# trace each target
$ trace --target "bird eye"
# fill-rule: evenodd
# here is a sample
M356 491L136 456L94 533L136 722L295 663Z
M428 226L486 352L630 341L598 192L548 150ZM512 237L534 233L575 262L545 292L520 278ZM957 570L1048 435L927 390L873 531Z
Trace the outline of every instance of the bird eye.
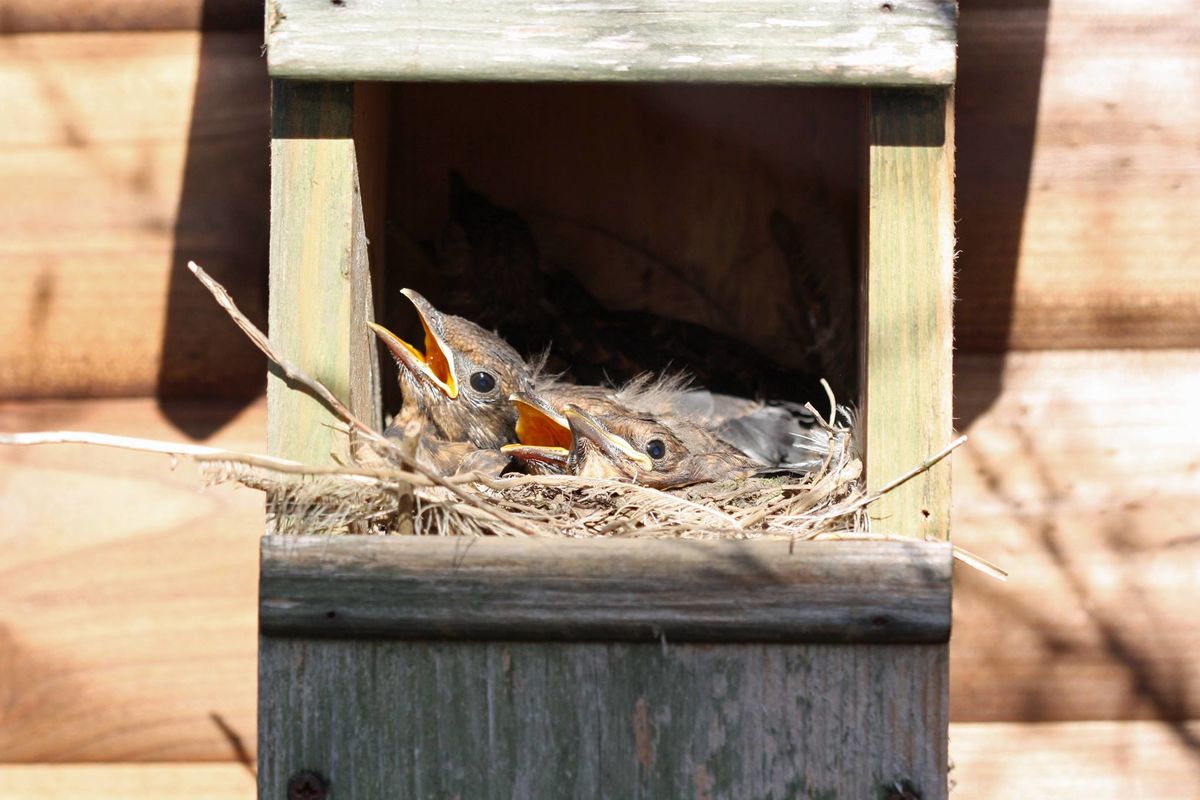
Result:
M657 460L662 458L666 453L666 448L664 442L659 439L653 439L646 444L646 453L653 459Z
M480 393L487 393L493 391L496 386L496 379L491 373L480 371L470 375L470 384L473 389Z

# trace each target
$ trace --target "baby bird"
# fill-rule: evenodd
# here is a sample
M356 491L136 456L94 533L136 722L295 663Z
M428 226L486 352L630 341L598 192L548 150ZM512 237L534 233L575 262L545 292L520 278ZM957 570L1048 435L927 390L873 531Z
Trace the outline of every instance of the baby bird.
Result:
M748 477L762 471L762 466L700 427L689 423L679 422L669 425L649 415L610 415L603 421L573 404L563 409L572 433L572 447L566 466L571 473L583 477L616 477L658 489L671 489L698 483Z
M815 415L796 404L781 402L767 403L687 388L686 379L676 375L658 379L640 378L619 389L556 383L539 385L535 392L519 393L510 398L518 413L516 431L518 443L505 450L536 473L561 472L572 443L565 407L572 404L612 428L612 420L630 417L651 418L672 430L694 432L689 443L716 452L713 444L733 448L765 470L806 472L821 464L830 448L829 433L816 424Z
M396 433L414 419L422 424L420 459L445 474L486 464L488 471L498 471L504 462L494 454L502 447L534 472L562 472L575 445L565 408L571 404L619 436L639 438L634 421L661 425L680 441L671 453L739 453L762 468L799 469L818 463L825 452L812 444L796 449L797 433L807 429L793 412L738 398L690 389L683 377L641 378L619 388L565 384L541 377L539 371L497 335L463 318L442 313L414 290L401 290L415 307L425 334L423 351L374 322L369 326L390 350L398 365L404 404L389 433ZM688 470L674 464L669 472L683 477Z
M441 313L418 293L404 288L402 292L416 308L424 331L424 351L419 349L378 324L369 323L372 330L388 348L399 367L399 380L403 396L403 406L392 427L402 429L407 422L418 419L422 424L423 437L447 443L468 443L476 448L494 450L515 439L517 411L508 399L512 394L532 389L534 372L519 353L496 335L463 318Z
M512 399L519 412L518 435L522 443L503 446L502 451L518 460L532 474L569 474L585 477L617 478L664 490L698 483L750 476L764 470L763 465L726 443L701 426L678 418L668 422L649 414L628 410L611 398L600 400L589 390L591 411L569 402L559 414L541 395L519 394Z

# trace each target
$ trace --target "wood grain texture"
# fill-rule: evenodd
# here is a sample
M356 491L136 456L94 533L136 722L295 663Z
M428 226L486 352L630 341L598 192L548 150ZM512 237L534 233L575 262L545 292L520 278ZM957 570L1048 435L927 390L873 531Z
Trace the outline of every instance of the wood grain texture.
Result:
M414 537L311 537L275 536L263 540L260 586L260 631L268 635L359 636L381 635L411 638L602 640L606 641L805 641L937 643L949 638L951 554L946 543L756 541L469 539Z
M206 297L170 277L191 256L223 278L244 306L265 317L262 266L266 249L268 90L258 34L153 33L11 36L0 38L0 90L8 112L0 117L0 243L7 289L0 299L0 392L7 397L146 395L156 390L160 370L175 371L174 385L196 397L261 388L263 363ZM1052 6L969 0L963 3L957 107L959 244L956 333L960 351L1073 347L1194 347L1200 343L1199 231L1192 221L1200 200L1200 126L1191 98L1200 93L1193 4L1059 1ZM657 230L699 213L739 214L730 197L756 203L771 180L767 170L744 170L746 187L717 192L738 174L734 164L691 178L674 199L647 192L630 199L630 218L655 203L671 212L642 237L657 247ZM829 174L803 174L807 187L833 185L852 136L831 139L815 122L797 129ZM620 168L622 191L640 175L678 170L689 145L676 140L647 154L644 165ZM189 160L210 179L188 198L191 213L180 216L181 175ZM730 119L763 120L774 131L779 116L754 104L725 104ZM179 343L165 363L162 336L169 308ZM683 109L705 127L717 124L699 100ZM783 149L754 142L772 170L788 168L773 155ZM718 226L705 224L691 258L700 258ZM484 188L500 180L471 167L464 172ZM727 149L739 132L727 124L717 144ZM206 88L203 109L194 108L198 73ZM542 181L537 161L521 167ZM847 219L840 204L833 208L837 226ZM124 276L119 288L104 280L111 273ZM487 163L487 147L479 147L473 160ZM626 249L609 248L613 258L630 258ZM496 191L498 201L513 199L508 189ZM65 4L36 3L48 13ZM685 208L678 197L698 198Z
M152 395L158 391L192 398L243 398L262 390L265 362L183 267L194 258L233 292L242 308L260 323L265 317L265 259L267 240L267 82L255 34L123 33L0 36L0 89L6 112L0 116L0 261L5 290L0 295L0 398Z
M1198 439L1192 399L1200 390L1200 352L1108 351L957 357L956 408L974 418L968 444L953 456L955 541L999 562L1013 574L1003 585L961 567L957 569L951 654L952 720L972 721L1200 718L1200 618L1200 548L1192 510L1200 504L1200 460L1186 443ZM5 549L0 607L8 637L0 646L0 680L6 702L0 715L0 760L231 759L236 751L209 714L217 713L255 753L254 690L258 539L245 531L262 529L261 495L243 490L198 490L194 473L156 457L66 447L0 450L0 523ZM172 438L176 435L150 400L3 404L0 429L73 428ZM260 405L237 417L211 441L228 446L262 448L266 410ZM998 398L986 378L999 370L1003 378Z
M1200 717L1200 619L1200 534L1193 511L1200 506L1200 458L1193 443L1200 440L1194 399L1200 391L1200 350L1155 352L1069 352L957 358L957 407L976 420L967 431L972 438L955 459L954 541L1008 566L1012 577L1003 586L963 569L956 574L955 623L951 660L954 719L965 721L1019 720L1184 719ZM991 375L1001 372L1001 395L990 395Z
M1200 18L1190 0L1142 3L1127 0L1028 2L963 0L957 97L959 258L957 264L956 337L959 349L997 351L1005 349L1200 347L1200 228L1194 223L1200 202L1200 63Z
M327 775L338 798L364 798L397 795L416 797L638 798L811 796L875 797L884 783L908 778L925 798L945 798L936 770L945 750L945 730L926 728L926 709L945 709L945 647L938 645L764 645L448 643L353 640L298 640L264 637L260 652L260 743L270 743L259 770L260 797L278 797L291 774L304 767Z
M869 143L865 180L863 261L862 402L861 419L867 487L879 488L940 451L951 439L953 228L953 100L948 91L871 91L865 102ZM871 507L870 515L876 528L924 539L949 538L950 464L943 462L893 491Z
M156 390L161 369L176 374L169 382L195 397L261 388L263 362L204 295L170 276L191 256L224 279L244 306L265 317L262 266L266 250L268 87L257 34L92 33L0 38L0 92L10 113L0 116L0 243L7 289L0 299L0 392L7 397L146 395ZM968 0L963 5L960 81L957 88L959 248L956 330L960 351L1005 348L1197 346L1200 341L1200 283L1194 280L1199 231L1192 221L1200 200L1200 125L1191 98L1200 93L1195 14L1190 3L1056 2L1053 7ZM771 173L787 171L786 149L752 133L765 167L720 166L707 175L683 161L693 147L681 138L651 150L639 167L618 162L612 194L626 197L628 209L596 218L624 235L633 230L619 218L669 209L643 238L658 248L661 230L695 214L734 219L742 207L773 202ZM671 101L664 111L680 121L666 129L676 137L686 116L720 132L712 151L726 154L743 133L722 119L757 120L795 135L826 172L801 172L805 187L836 186L854 134L831 137L815 120L793 128L793 110L772 113L768 102ZM626 192L669 168L690 176L674 197ZM705 224L680 261L729 250L716 226ZM212 179L191 193L189 214L180 215L181 175L189 162ZM477 185L501 187L502 167L463 167ZM496 188L497 198L528 212L522 193ZM700 306L684 292L663 292L658 302ZM177 345L163 359L168 308ZM834 197L832 229L852 221ZM811 198L788 180L776 181L792 197ZM473 163L488 163L488 146L472 149ZM632 136L625 122L594 127ZM547 184L538 161L520 167ZM198 73L208 101L194 108ZM632 260L628 248L608 248L612 258ZM499 150L511 151L509 136L491 139ZM568 158L551 153L546 160L556 168ZM754 327L761 347L773 338ZM557 235L560 250L574 240Z
M1200 722L1173 724L1153 722L1100 722L1017 724L952 724L949 742L954 763L952 796L977 800L1008 800L1015 797L1042 798L1088 798L1092 800L1127 800L1131 798L1191 798L1200 796Z
M884 5L870 0L814 0L801 6L770 0L745 2L660 0L648 7L633 7L616 2L535 4L518 0L471 6L462 3L449 6L369 0L335 4L322 0L269 0L267 8L268 67L274 77L344 80L701 81L735 83L786 83L904 85L947 85L954 81L956 4L947 0L922 0Z
M249 760L254 744L255 604L257 547L264 523L262 495L248 490L205 489L199 472L186 462L173 471L167 457L101 448L60 446L0 449L0 713L0 762ZM0 430L82 429L173 440L181 438L171 420L204 427L231 414L215 405L175 406L169 419L152 400L0 403ZM265 410L261 404L239 415L208 441L216 446L262 452L265 438ZM0 776L0 796L8 797L9 781Z
M861 250L860 341L861 440L867 490L880 488L946 446L952 424L952 349L954 166L953 89L897 90L871 89L864 97L866 137ZM874 528L922 539L950 539L950 465L944 461L890 492L868 509ZM949 706L932 702L923 712L921 727L934 736L948 731ZM948 754L940 745L936 753L937 785L924 791L945 795L948 784ZM929 663L930 680L949 691L948 646L938 663Z
M352 347L361 356L371 352L366 330L354 330L354 318L366 309L353 303L356 260L362 260L363 234L353 135L353 88L350 84L274 82L272 89L271 222L269 329L273 343L309 375L318 379L345 403L350 403ZM345 461L345 436L337 431L338 418L316 398L290 387L274 369L268 381L268 450L271 454L312 464L332 463L339 455ZM360 406L371 402L362 394L356 395Z
M260 28L263 16L262 0L59 0L49 3L38 0L6 0L0 11L0 34L43 32L204 30L231 30L252 31Z
M99 795L127 800L156 800L183 795L192 800L253 800L256 796L254 774L243 765L232 763L201 764L193 763L167 763L161 764L128 763L124 764L38 764L24 765L0 764L0 785L3 789L5 800L68 800Z

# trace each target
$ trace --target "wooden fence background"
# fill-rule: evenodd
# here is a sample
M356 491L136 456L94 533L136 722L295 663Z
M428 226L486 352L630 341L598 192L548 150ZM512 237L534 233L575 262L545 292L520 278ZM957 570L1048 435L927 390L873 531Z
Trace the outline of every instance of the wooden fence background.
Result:
M965 570L957 574L952 659L952 776L960 797L1200 797L1200 505L1200 104L1200 21L1189 0L1142 4L1127 0L963 0L957 102L959 251L955 414L971 441L954 459L954 539L1006 565L1014 575L1004 586ZM84 428L260 450L264 444L263 364L181 268L192 257L227 284L252 314L265 319L269 87L261 54L261 8L248 0L4 1L0 19L0 429ZM256 570L262 499L250 490L201 490L192 469L147 456L64 448L0 451L0 797L71 797L100 788L109 796L231 798L253 796Z

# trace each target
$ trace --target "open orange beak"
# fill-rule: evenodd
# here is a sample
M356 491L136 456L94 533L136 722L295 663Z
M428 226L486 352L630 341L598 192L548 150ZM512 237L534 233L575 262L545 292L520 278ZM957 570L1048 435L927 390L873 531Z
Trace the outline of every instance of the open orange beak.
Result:
M523 445L560 448L566 450L571 447L571 433L566 417L559 413L543 399L535 395L522 392L511 395L509 399L518 412L518 418L515 429L519 443Z
M384 327L373 322L368 322L368 326L379 337L392 353L400 367L433 384L449 399L456 399L459 392L455 376L453 352L439 332L440 313L418 293L409 289L400 290L415 306L424 331L424 352L394 334Z
M561 469L565 468L571 447L571 433L566 419L541 398L527 393L515 393L508 398L518 412L516 432L519 443L501 446L501 452L523 461L533 461L545 463Z

